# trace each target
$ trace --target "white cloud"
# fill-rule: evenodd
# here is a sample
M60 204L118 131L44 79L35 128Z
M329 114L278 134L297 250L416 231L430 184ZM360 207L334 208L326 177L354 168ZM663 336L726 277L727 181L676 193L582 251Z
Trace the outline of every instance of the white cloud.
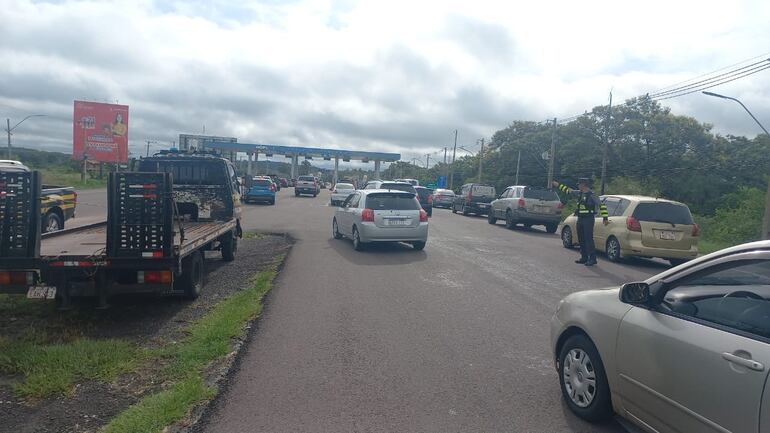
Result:
M540 120L576 114L606 102L610 87L619 101L770 51L770 33L766 32L770 3L758 1L731 2L701 1L626 3L613 1L585 2L400 1L378 2L307 0L234 4L226 1L158 2L146 1L37 2L1 1L0 30L0 114L15 119L40 111L50 116L30 121L14 132L17 145L39 145L66 151L70 144L72 100L77 98L125 103L131 107L131 140L137 150L148 139L170 142L178 133L207 131L215 134L236 136L242 141L402 152L406 159L449 144L456 127L462 144L472 144L477 137L489 136L514 119ZM667 102L676 113L692 115L725 133L754 135L758 130L749 117L727 102L694 94ZM756 115L770 123L769 71L723 86L717 90L743 99Z

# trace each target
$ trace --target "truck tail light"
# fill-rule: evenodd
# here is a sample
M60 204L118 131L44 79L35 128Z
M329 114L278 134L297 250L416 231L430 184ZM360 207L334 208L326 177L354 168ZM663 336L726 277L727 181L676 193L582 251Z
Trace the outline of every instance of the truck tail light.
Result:
M428 215L426 211L422 209L420 209L419 214L419 221L422 222L428 222Z
M374 222L374 210L372 209L364 209L361 214L361 218L362 222Z
M34 278L35 274L33 272L15 271L5 271L0 273L0 285L30 285L34 284Z
M700 230L698 224L694 224L693 227L691 235L694 237L698 237L699 235Z
M137 271L137 282L140 284L170 284L172 281L172 275L171 271Z
M526 202L524 198L519 198L518 201L518 207L521 208L525 208L526 206Z
M626 220L627 229L630 231L635 232L641 232L642 230L640 222L635 218L633 216L629 216Z

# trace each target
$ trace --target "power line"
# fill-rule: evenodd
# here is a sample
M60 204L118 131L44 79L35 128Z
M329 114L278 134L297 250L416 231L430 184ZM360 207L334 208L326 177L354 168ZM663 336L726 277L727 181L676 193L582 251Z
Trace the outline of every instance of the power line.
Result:
M770 69L770 64L768 64L756 70L750 72L746 72L741 75L736 76L726 80L690 90L683 93L657 98L652 98L659 101L670 99L687 95L693 93L712 88L721 85L743 78L753 75L757 73L765 70Z
M764 59L764 60L736 69L702 80L691 83L687 85L660 92L648 94L650 97L655 98L657 97L675 93L685 90L712 82L721 80L721 79L736 75L747 70L753 70L768 65L770 61L769 59Z
M689 82L701 78L726 70L745 63L753 61L760 58L767 58L767 56L770 56L770 52L767 52L738 62L700 75L662 88L655 90L654 93L659 93L672 88Z

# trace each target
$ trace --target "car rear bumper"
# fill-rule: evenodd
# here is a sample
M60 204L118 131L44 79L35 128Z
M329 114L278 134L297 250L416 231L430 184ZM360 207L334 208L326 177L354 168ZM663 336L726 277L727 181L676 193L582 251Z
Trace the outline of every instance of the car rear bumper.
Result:
M330 200L333 202L342 202L347 199L348 196L353 193L350 193L346 194L332 194Z
M420 225L415 227L390 227L384 228L378 227L372 223L361 223L359 232L360 238L362 242L378 242L419 241L426 242L428 235L428 223L420 223Z
M449 200L435 200L434 198L433 206L436 207L451 207L453 203L453 201Z
M295 187L295 191L302 194L317 194L318 190L314 188L300 187Z
M275 200L275 193L269 192L263 193L249 193L243 197L245 201L268 201Z
M521 222L535 224L559 224L561 221L561 214L539 214L527 212L516 210L514 213L514 218L517 222Z
M621 254L627 256L631 256L670 259L689 259L698 257L698 249L696 244L687 249L660 248L644 246L640 239L636 239L632 236L628 236L625 242L621 242Z

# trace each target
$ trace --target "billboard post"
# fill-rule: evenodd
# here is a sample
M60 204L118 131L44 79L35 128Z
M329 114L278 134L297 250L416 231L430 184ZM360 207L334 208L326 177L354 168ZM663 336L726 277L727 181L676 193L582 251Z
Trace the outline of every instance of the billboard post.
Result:
M128 162L128 139L129 107L125 105L89 102L75 100L74 104L73 127L73 149L72 160L82 160L85 168L86 160L119 164Z

